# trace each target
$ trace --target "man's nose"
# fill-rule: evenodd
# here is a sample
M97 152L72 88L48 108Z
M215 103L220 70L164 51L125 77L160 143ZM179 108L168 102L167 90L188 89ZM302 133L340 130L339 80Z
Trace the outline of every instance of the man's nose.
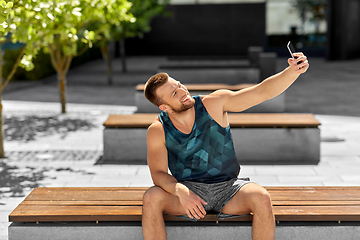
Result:
M187 93L188 92L185 86L182 85L179 89L183 92Z

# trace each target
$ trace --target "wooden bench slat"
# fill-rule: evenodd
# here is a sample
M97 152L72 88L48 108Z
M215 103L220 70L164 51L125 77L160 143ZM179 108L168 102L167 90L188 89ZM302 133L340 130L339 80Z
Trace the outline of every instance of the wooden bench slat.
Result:
M257 128L272 127L291 127L295 128L312 127L318 127L320 124L320 122L314 118L313 114L280 113L229 113L229 122L231 127L241 128L246 127ZM110 115L103 125L108 128L146 128L154 121L158 114L147 113L136 113L138 114L126 115Z
M47 201L24 201L20 204L25 205L48 205L53 206L57 205L60 206L142 206L143 202L141 201L84 201L80 200L68 201L61 201L49 200ZM354 205L360 205L360 200L353 201L351 200L348 201L344 200L336 200L338 201L330 200L309 200L305 201L293 200L283 200L285 201L277 200L272 201L273 206L331 206Z
M63 221L134 221L141 221L142 206L71 206L50 206L28 205L19 205L9 216L9 221L14 222L32 222Z
M11 214L9 217L10 221L15 222L34 222L39 221L43 222L50 221L141 221L142 207L140 206L84 206L80 207L76 206L49 206L27 205L23 205L17 207ZM359 221L360 213L360 205L356 206L274 206L273 208L276 219L280 221ZM208 219L203 219L208 221L211 217L210 214Z
M103 200L97 201L86 201L82 200L64 201L51 200L48 200L44 201L24 201L20 204L25 205L51 205L56 206L54 205L63 206L142 206L144 201L140 200L122 201L107 201Z
M19 205L14 211L13 216L23 215L24 216L41 216L39 215L46 216L54 216L59 215L74 216L78 216L85 215L83 216L98 215L104 215L102 216L111 215L142 215L142 206L80 206L82 207L76 206L61 206L41 205L43 206L37 205Z
M358 205L356 206L274 206L273 210L276 217L276 220L281 221L359 221L360 217L360 206Z
M232 127L293 127L318 127L321 123L315 119L313 114L300 114L278 113L268 113L240 114L230 113L229 115L228 113L230 125Z
M310 191L320 190L321 191L326 190L345 191L349 191L349 190L353 191L355 190L360 191L360 186L345 186L347 187L339 186L302 186L304 187L298 186L289 187L279 186L263 186L269 191L287 191L291 190L296 191L305 191L303 190Z
M332 192L321 192L311 193L301 192L295 193L297 192L290 192L285 194L281 194L274 192L269 192L271 195L273 200L281 201L281 200L285 201L289 200L296 201L307 201L305 200L312 201L342 201L346 200L351 201L360 201L360 197L359 195L360 193L354 193L352 192L348 193L344 193L344 195L337 195L336 193Z
M344 200L336 201L309 200L305 201L294 201L290 200L286 201L280 201L274 200L276 201L272 201L273 206L344 206L349 205L356 206L360 206L360 202L359 200L355 201L348 201Z
M95 188L72 188L70 191L66 188L36 188L24 201L47 201L51 200L62 201L84 201L88 200L95 201L142 201L142 197L147 188L132 189L120 188L107 189L107 190ZM273 201L287 200L298 201L312 200L325 201L343 201L345 200L360 201L360 188L357 187L345 190L341 188L316 188L276 189L270 187L266 187L272 197Z
M53 191L63 191L70 192L68 191L76 192L80 190L93 191L105 192L114 191L128 191L135 192L140 191L145 192L150 187L38 187L33 189L31 193L32 194L39 192L43 192L45 193L50 190ZM340 186L310 186L302 187L296 186L292 187L272 186L264 186L267 190L272 192L279 191L314 191L318 190L322 191L326 190L341 191L349 191L349 190L353 191L355 190L360 191L360 186L348 186L344 187Z
M150 113L149 114L143 113L136 113L138 114L126 115L109 115L108 119L104 122L103 126L110 128L138 128L136 127L142 128L146 128L154 121L158 114L154 114Z
M117 201L134 200L142 200L143 195L147 188L135 189L129 189L131 190L121 188L104 190L100 189L84 188L76 188L69 190L65 188L64 189L58 188L59 189L43 188L37 188L24 200L27 201L54 200L64 200L62 201L71 200L89 200L89 199L94 201L99 200L106 200L108 201L113 200Z
M32 194L35 193L42 193L47 194L47 191L57 191L76 192L80 190L85 191L89 191L106 192L110 192L117 191L115 192L122 191L134 192L141 191L145 191L150 187L38 187L34 189L33 188Z

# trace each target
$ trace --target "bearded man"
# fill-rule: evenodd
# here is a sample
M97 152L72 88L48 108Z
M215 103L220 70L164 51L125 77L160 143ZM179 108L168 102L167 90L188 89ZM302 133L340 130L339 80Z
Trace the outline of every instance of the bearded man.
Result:
M301 74L306 72L309 67L307 57L301 53L295 53L296 59L288 59L289 66L281 72L270 77L256 85L239 91L219 90L205 96L191 96L185 86L164 72L152 76L145 85L145 95L148 100L160 108L162 112L148 128L147 137L147 159L154 185L144 194L143 203L142 223L144 239L166 239L166 232L163 215L164 213L195 221L205 217L208 212L216 212L219 219L242 216L253 213L252 239L275 239L275 223L270 196L266 189L247 178L239 178L240 168L235 152L228 119L227 112L241 112L260 103L275 97L285 91Z

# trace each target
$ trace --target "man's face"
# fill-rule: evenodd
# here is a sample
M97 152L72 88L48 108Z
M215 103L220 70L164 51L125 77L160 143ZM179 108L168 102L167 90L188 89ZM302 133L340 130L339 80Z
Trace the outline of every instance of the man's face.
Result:
M169 111L167 112L172 111L176 113L180 113L185 111L193 107L195 103L195 101L191 96L186 87L179 82L174 79L170 77L169 77L168 81L163 85L156 90L156 95L162 100L163 104L159 105L161 110Z

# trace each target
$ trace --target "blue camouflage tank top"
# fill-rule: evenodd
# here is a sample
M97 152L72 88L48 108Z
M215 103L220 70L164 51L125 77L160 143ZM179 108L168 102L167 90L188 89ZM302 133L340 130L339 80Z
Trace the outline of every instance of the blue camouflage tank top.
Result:
M202 102L201 96L195 96L195 119L191 134L185 134L179 131L172 123L166 111L160 113L159 117L164 129L166 145L168 153L168 163L170 172L179 182L186 181L191 181L207 183L214 183L229 180L237 177L240 171L240 167L235 154L232 137L230 130L230 126L224 128L217 123L208 113Z

